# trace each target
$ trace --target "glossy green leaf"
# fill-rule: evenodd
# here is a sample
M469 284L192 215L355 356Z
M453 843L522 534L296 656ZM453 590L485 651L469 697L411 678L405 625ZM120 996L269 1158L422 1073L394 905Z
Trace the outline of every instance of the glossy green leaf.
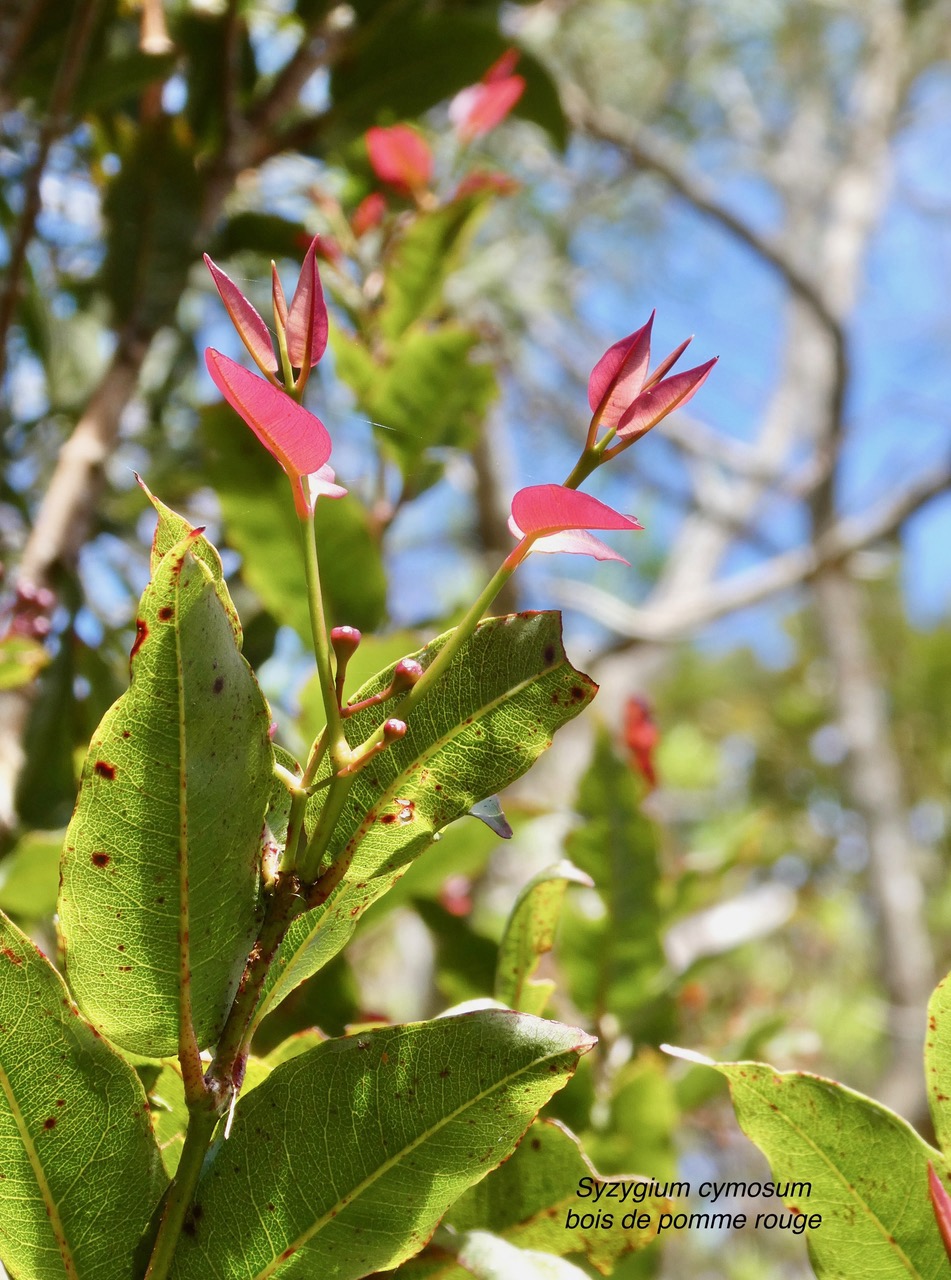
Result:
M587 1159L576 1137L556 1121L547 1120L534 1123L510 1159L459 1199L446 1216L445 1222L462 1236L485 1231L520 1249L565 1257L580 1255L600 1274L609 1276L620 1258L651 1243L656 1237L658 1214L669 1206L663 1198L647 1195L634 1199L640 1181L646 1193L647 1181L634 1176L607 1178L600 1176ZM400 1270L400 1280L464 1280L470 1251L467 1245L459 1250L459 1261L442 1253L438 1236L430 1247ZM611 1216L610 1227L603 1216L598 1227L567 1226L570 1213L580 1216L598 1210ZM620 1183L629 1187L624 1203L618 1198L593 1199L598 1184ZM638 1228L637 1217L647 1215L652 1221ZM626 1214L636 1215L624 1226Z
M229 544L242 555L241 577L280 623L293 627L309 647L311 640L300 526L286 479L278 466L231 410L220 406L203 414L203 433L208 446L207 468L220 500ZM379 625L386 612L386 581L380 551L371 534L367 514L355 496L317 500L315 522L322 583L331 625L346 624L369 630Z
M503 1011L491 1011L384 1029L324 1043L277 1067L266 1081L239 1102L229 1143L208 1167L196 1191L201 1213L194 1236L183 1238L171 1272L173 1280L263 1280L279 1271L282 1278L351 1280L396 1266L421 1247L450 1203L508 1156L540 1107L564 1083L594 1041L578 1030ZM334 1133L345 1128L346 1140L334 1141Z
M60 913L68 976L79 1003L93 1023L123 1048L157 1058L178 1053L180 1029L192 1021L200 1046L213 1043L222 1025L255 933L259 897L261 836L273 771L268 708L236 644L232 626L209 568L189 550L195 534L165 554L141 600L130 688L106 714L90 745L78 804L65 841Z
M551 980L538 981L532 979L541 957L552 948L566 890L570 882L593 888L592 879L565 859L537 874L520 892L507 922L499 949L495 983L495 998L511 1007L528 1013L541 1014L555 986Z
M63 833L31 832L23 836L0 864L0 909L22 919L36 920L51 916L55 910L58 891L60 854L63 842Z
M584 821L569 837L566 850L573 863L592 878L605 907L600 914L569 901L564 908L562 930L562 957L569 991L575 1005L596 1018L607 1008L620 1020L623 1030L636 1030L638 1013L665 988L666 968L660 935L661 915L657 894L659 877L657 835L649 819L640 811L640 787L629 767L616 756L608 736L602 732L597 741L592 762L581 783L577 808Z
M133 1274L133 1255L166 1181L151 1129L145 1095L133 1070L79 1016L60 977L28 938L0 915L0 1257L16 1280L125 1280Z
M381 754L357 779L350 792L330 853L352 859L345 880L327 903L294 921L277 957L262 1012L270 1008L344 946L362 912L399 879L406 867L428 847L438 829L467 813L473 803L499 791L523 774L550 744L553 733L587 706L597 687L570 665L562 647L560 615L549 612L512 615L484 621L456 656L435 692L412 711L407 736ZM380 712L372 707L346 720L348 737L353 745L365 739L379 722ZM393 668L387 668L354 695L354 702L388 686ZM448 632L414 655L426 667L446 641ZM319 791L308 812L313 823L322 798Z
M836 1082L806 1073L782 1072L755 1062L711 1064L727 1078L739 1124L770 1161L774 1182L791 1188L783 1201L806 1216L821 1214L821 1225L806 1232L817 1280L850 1280L873 1273L877 1280L936 1280L947 1275L948 1262L929 1199L927 1166L930 1159L946 1184L951 1185L946 1163L905 1121L880 1104Z
M494 372L488 364L474 363L470 357L482 338L470 331L452 325L433 330L413 329L402 338L389 361L378 364L355 339L337 335L334 346L338 375L352 388L363 411L377 426L377 438L380 448L399 462L412 485L420 456L430 447L466 447L473 442L476 430L498 390Z
M925 1050L925 1069L930 1109L938 1144L947 1156L951 1151L951 975L942 980L934 990L928 1006L928 1028Z

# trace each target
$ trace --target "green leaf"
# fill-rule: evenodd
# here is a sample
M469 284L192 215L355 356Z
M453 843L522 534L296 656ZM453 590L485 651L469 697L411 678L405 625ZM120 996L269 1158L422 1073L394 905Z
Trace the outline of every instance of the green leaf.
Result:
M202 562L210 573L217 594L227 614L239 648L242 642L242 632L239 618L224 579L222 563L216 548L182 516L170 508L154 495L142 479L138 477L138 482L159 517L153 536L150 553L150 574L154 577L165 555L186 539L190 539L189 548L192 555Z
M805 1073L777 1072L767 1065L751 1062L720 1064L708 1063L727 1078L739 1124L769 1159L775 1183L791 1188L782 1200L806 1216L821 1214L821 1225L807 1232L811 1260L819 1280L849 1280L874 1273L876 1280L937 1280L947 1274L948 1259L935 1222L928 1191L927 1164L930 1159L944 1181L951 1184L944 1159L892 1111L834 1081ZM774 1200L762 1208L774 1213Z
M444 326L434 331L415 329L405 334L388 362L380 364L373 360L357 340L338 335L333 343L338 375L351 387L363 411L375 423L379 447L397 460L412 485L421 455L430 447L465 447L471 444L476 430L498 390L491 365L471 362L471 354L481 340L471 331L455 326Z
M49 662L49 656L43 645L30 637L8 634L0 639L0 691L18 688L31 683Z
M122 158L121 169L108 187L102 207L108 227L106 256L101 269L101 283L112 306L115 325L133 323L146 334L172 322L190 270L202 199L202 185L196 169L193 140L178 123L163 115L130 135L132 146Z
M490 1011L374 1031L324 1043L275 1068L267 1080L238 1103L230 1141L206 1169L195 1196L202 1209L194 1237L183 1238L172 1269L172 1280L202 1280L210 1274L222 1280L262 1280L279 1270L283 1278L351 1280L393 1267L419 1250L453 1200L507 1157L541 1105L565 1082L593 1040L575 1029L503 1011ZM334 1141L332 1134L345 1125L347 1141Z
M145 1096L133 1070L79 1016L60 977L28 938L0 915L0 1251L10 1274L30 1280L120 1280L133 1274L133 1254L166 1182L151 1129Z
M605 1197L594 1203L593 1192L597 1183L642 1183L645 1193L650 1182L633 1177L603 1178L587 1159L576 1137L556 1121L536 1121L509 1160L461 1197L446 1216L446 1223L459 1233L488 1232L519 1248L562 1257L581 1254L600 1275L610 1275L621 1256L645 1247L656 1237L658 1214L669 1206L664 1198L645 1194L638 1201L630 1192L626 1201ZM431 1247L400 1270L400 1280L463 1280L468 1271L449 1256L439 1262L440 1242L438 1236ZM569 1228L570 1214L581 1216L601 1209L601 1224L587 1228L577 1222ZM460 1250L460 1259L468 1264L470 1252L468 1246ZM638 1227L637 1217L648 1214L651 1223ZM624 1218L628 1213L636 1216L624 1226ZM588 1189L589 1194L579 1199L579 1192ZM612 1215L608 1226L604 1214Z
M452 661L435 692L412 711L407 736L390 747L356 778L337 828L330 856L351 858L348 874L330 900L295 921L279 951L259 1017L345 946L361 913L400 878L407 866L427 848L440 828L467 813L475 802L497 792L522 775L550 744L553 732L585 708L597 687L569 664L562 645L560 616L553 612L513 614L484 621ZM380 711L370 707L345 721L352 746L367 738L379 721ZM360 700L389 686L391 666L361 688L352 700ZM451 633L445 633L414 655L425 668L430 664ZM322 796L319 791L308 807L309 823L315 822Z
M383 303L378 314L381 331L390 342L400 338L411 325L427 318L440 307L446 278L456 268L488 206L485 196L471 196L457 200L414 218L392 248L386 266Z
M644 1006L663 990L667 970L659 931L662 921L657 892L659 875L656 831L640 809L640 787L629 767L616 756L607 734L598 737L592 762L581 783L577 809L585 821L568 839L567 850L572 862L592 878L606 906L600 917L566 903L562 928L562 955L570 994L577 1007L597 1017L607 1009L619 1018L624 1031L637 1031L637 1017Z
M349 137L382 120L418 117L468 84L475 83L512 44L499 33L494 17L489 21L456 12L409 13L404 5L396 5L383 21L374 22L363 39L355 44L354 55L338 60L332 72L331 97L340 122ZM563 149L567 141L567 126L555 84L542 63L522 50L518 70L527 80L526 92L515 110L517 114L535 121L548 131L556 146Z
M507 922L499 949L495 985L495 997L503 1003L527 1013L541 1014L555 986L555 982L531 980L541 957L552 948L566 890L570 882L593 888L592 879L565 859L537 874L520 892Z
M0 865L0 909L23 919L36 920L51 916L55 910L58 890L60 852L63 844L63 833L30 832L22 837Z
M242 577L279 623L293 627L309 647L311 639L300 528L287 481L279 467L229 408L220 406L204 412L202 428L208 447L207 468L220 500L228 542L242 555ZM315 520L322 585L332 625L345 624L372 631L383 620L386 604L386 580L380 550L373 538L366 511L354 496L321 500L316 503Z
M268 708L236 644L232 626L209 568L191 552L194 534L164 555L141 601L128 690L107 713L92 740L77 807L65 841L60 915L68 976L79 1003L93 1023L123 1048L157 1058L174 1055L190 1020L201 1047L215 1042L256 931L260 876L261 835L273 771Z
M947 1155L951 1149L951 982L947 976L936 987L929 1002L928 1011L928 1031L925 1049L925 1067L930 1109L938 1144Z

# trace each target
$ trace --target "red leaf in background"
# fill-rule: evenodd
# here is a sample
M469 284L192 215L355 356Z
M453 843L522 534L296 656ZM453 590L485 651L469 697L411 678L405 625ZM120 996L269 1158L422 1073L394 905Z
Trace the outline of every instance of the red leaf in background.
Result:
M353 213L350 220L351 229L356 237L360 238L370 230L380 224L385 216L387 209L385 197L379 192L372 192L362 200Z
M522 96L525 88L524 77L512 73L519 57L518 51L510 49L488 69L478 84L466 87L453 98L449 108L449 116L462 143L468 142L491 131L505 119Z
M386 128L372 127L366 132L366 142L370 164L378 178L406 194L411 194L428 186L432 175L433 159L429 146L420 134L408 126L400 124Z
M632 756L632 763L645 779L649 789L653 790L657 784L657 777L653 754L659 740L659 730L652 717L650 706L644 698L634 695L629 698L625 706L623 731L625 745Z

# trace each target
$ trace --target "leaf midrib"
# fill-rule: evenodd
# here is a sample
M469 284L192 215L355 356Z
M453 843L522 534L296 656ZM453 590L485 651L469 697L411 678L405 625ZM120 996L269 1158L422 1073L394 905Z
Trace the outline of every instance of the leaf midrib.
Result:
M41 1197L48 1214L48 1219L62 1259L66 1277L79 1277L73 1255L59 1211L59 1207L47 1180L43 1166L6 1070L0 1064L0 1087L5 1095L18 1130L26 1154L39 1188Z
M864 1212L865 1216L881 1234L883 1239L894 1251L909 1275L919 1280L926 1280L923 1275L907 1256L897 1240L866 1201L857 1192L853 1184L829 1157L799 1125L795 1123L784 1109L778 1113L783 1122L823 1161L852 1199ZM762 1094L752 1085L745 1080L743 1087L749 1088L764 1106L770 1107L771 1103L766 1094Z

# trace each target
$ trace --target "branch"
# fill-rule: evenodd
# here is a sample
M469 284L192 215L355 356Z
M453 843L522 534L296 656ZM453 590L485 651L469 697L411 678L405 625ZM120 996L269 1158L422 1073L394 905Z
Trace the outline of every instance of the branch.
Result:
M837 521L816 544L788 551L759 566L737 574L687 598L656 605L630 606L607 592L585 583L560 580L551 585L559 603L578 609L624 637L637 642L670 643L697 628L813 579L824 569L847 560L851 555L896 532L904 522L932 498L951 488L951 461L910 483L899 495L891 496L864 513Z
M41 205L40 191L42 178L53 142L66 131L69 123L69 107L101 5L101 0L86 0L76 11L52 90L46 115L39 132L36 158L26 177L23 188L23 205L6 272L6 282L0 297L0 379L6 364L6 338L16 310L21 276Z

